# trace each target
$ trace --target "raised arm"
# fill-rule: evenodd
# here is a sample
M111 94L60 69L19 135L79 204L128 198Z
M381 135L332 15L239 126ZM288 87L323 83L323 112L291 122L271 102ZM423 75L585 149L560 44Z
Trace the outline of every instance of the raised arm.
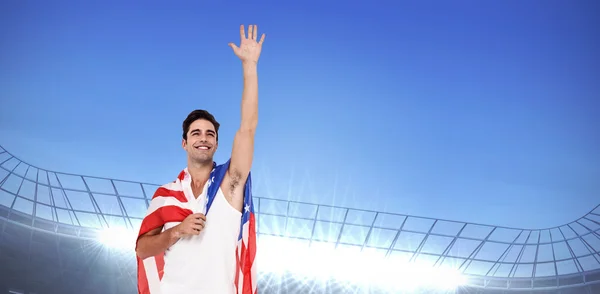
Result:
M257 66L265 36L263 33L259 42L257 38L257 26L248 26L248 36L246 37L244 26L240 25L240 34L241 42L239 47L232 43L229 45L242 62L244 86L242 95L241 108L241 121L240 126L234 137L231 159L228 171L223 182L224 194L235 208L241 211L243 203L243 188L249 174L253 160L255 131L258 123L258 83Z

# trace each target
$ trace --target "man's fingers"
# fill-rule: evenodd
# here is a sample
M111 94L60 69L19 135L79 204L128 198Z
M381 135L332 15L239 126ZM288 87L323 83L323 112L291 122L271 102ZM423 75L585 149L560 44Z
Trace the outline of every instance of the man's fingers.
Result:
M201 232L204 228L204 225L196 224L195 223L192 227L192 231L196 233L197 233Z
M241 25L240 26L240 36L241 40L245 39L246 38L245 33L245 29L243 24Z
M203 229L203 227L199 225L192 224L184 230L184 234L189 235L198 235Z
M240 53L239 54L240 50L239 47L238 47L234 44L233 43L229 43L229 47L231 47L234 53L234 54L239 55Z
M257 34L258 28L257 30L257 25L254 25L253 31L253 35L252 39L255 40L257 40Z
M195 216L195 218L199 218L203 220L206 220L206 216L204 214L200 213L196 213Z
M249 25L248 30L248 39L253 39L253 25Z
M265 37L265 34L263 33L259 42L259 45L262 45L264 41Z

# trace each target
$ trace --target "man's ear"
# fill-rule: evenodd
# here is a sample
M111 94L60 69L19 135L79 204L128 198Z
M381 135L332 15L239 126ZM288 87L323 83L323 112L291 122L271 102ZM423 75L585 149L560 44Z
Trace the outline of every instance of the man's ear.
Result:
M182 148L184 148L185 150L186 144L187 143L185 139L182 139Z

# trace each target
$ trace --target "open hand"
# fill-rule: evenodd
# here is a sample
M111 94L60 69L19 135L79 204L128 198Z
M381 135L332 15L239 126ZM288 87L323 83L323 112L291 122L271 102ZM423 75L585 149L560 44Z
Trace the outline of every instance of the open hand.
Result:
M240 58L242 62L248 62L257 63L261 52L263 42L265 38L265 34L263 33L259 42L257 42L257 26L250 25L248 28L248 38L245 32L244 25L240 25L240 32L241 42L239 47L232 43L227 44L233 49L236 56Z

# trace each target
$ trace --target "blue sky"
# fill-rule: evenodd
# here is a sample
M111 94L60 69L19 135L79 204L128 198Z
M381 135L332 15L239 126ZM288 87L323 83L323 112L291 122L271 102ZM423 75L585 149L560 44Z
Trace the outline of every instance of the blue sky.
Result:
M86 5L63 1L5 1L0 4L0 145L29 163L52 170L162 184L172 180L185 165L185 154L181 147L181 122L192 109L209 109L222 124L217 161L222 163L229 156L234 132L238 125L242 84L240 63L226 43L239 41L239 24L258 24L259 32L267 35L259 67L260 93L260 118L253 172L255 195L483 223L539 229L573 220L600 203L600 32L597 16L600 6L597 1L479 1L344 2L285 1L208 4L191 1L170 5L144 1L144 6L105 1Z

